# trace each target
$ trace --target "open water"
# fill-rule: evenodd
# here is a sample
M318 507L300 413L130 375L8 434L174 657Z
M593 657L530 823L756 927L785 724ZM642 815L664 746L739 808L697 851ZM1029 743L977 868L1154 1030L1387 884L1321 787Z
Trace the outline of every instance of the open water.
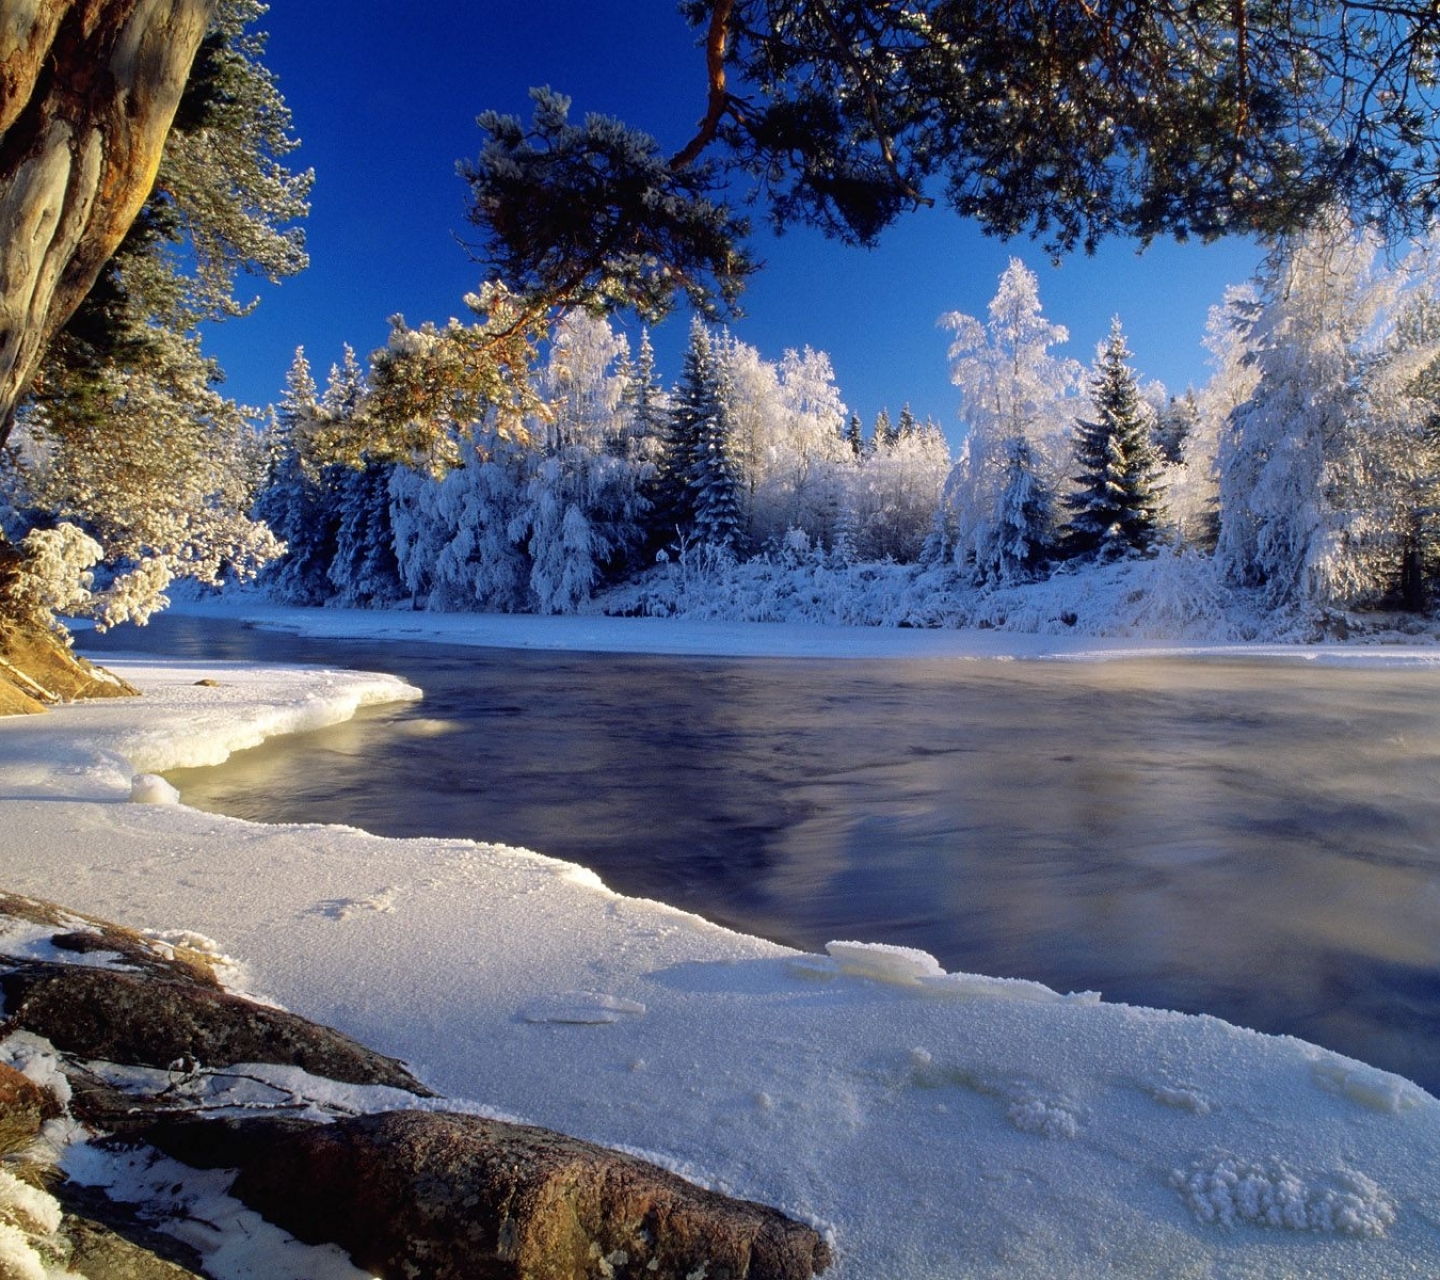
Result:
M267 633L230 623L166 615L146 629L84 640L87 653L148 649L203 658L314 662L396 672L426 690L423 703L365 713L350 724L272 742L216 768L170 774L187 804L256 820L348 823L384 835L464 836L522 846L590 866L616 891L664 900L724 924L812 950L838 938L905 944L932 952L947 969L1038 980L1060 990L1098 990L1108 999L1215 1015L1258 1030L1293 1034L1401 1073L1440 1094L1440 670L1339 669L1302 662L1138 659L1097 663L667 658L321 641Z

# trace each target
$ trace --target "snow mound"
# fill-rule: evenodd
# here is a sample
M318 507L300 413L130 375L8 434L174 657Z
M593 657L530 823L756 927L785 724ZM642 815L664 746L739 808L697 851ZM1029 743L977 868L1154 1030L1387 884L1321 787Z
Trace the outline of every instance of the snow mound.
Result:
M1189 1170L1175 1170L1170 1181L1199 1221L1231 1228L1244 1224L1298 1231L1330 1232L1361 1237L1382 1237L1398 1217L1394 1201L1368 1176L1344 1167L1309 1182L1276 1158L1262 1164L1225 1154L1210 1160L1193 1162Z
M1037 1098L1031 1098L1014 1102L1007 1111L1007 1118L1017 1130L1051 1139L1073 1139L1079 1136L1081 1126L1079 1118L1070 1104L1062 1101Z

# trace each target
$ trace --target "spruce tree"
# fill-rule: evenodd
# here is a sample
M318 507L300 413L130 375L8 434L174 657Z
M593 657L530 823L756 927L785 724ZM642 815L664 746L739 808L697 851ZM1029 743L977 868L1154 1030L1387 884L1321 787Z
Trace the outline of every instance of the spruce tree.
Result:
M719 375L710 331L698 318L691 325L690 340L683 359L681 377L672 394L664 445L658 461L651 518L662 546L679 536L688 536L696 523L696 487L692 484L698 460L705 455L701 445L706 423L719 413Z
M1097 362L1090 386L1095 420L1078 419L1074 443L1076 489L1064 501L1072 514L1066 529L1066 549L1070 555L1113 559L1150 552L1158 537L1162 510L1157 485L1159 463L1135 373L1125 362L1131 357L1117 317Z
M743 527L740 493L739 470L734 452L733 433L726 408L724 380L717 363L715 374L708 384L702 412L696 423L689 482L693 497L695 534L701 544L735 552L738 548Z
M316 385L302 347L296 350L274 420L271 469L268 484L257 500L255 513L285 545L284 555L267 569L262 577L274 598L294 604L320 604L329 593L327 573L334 548L333 529L328 521L329 503L322 474L309 456L308 439L319 408Z
M1035 577L1053 553L1055 526L1053 495L1038 472L1029 442L1022 436L1016 436L1004 442L1004 477L993 520L987 528L987 542L977 549L976 573L982 580L998 582L1020 581Z

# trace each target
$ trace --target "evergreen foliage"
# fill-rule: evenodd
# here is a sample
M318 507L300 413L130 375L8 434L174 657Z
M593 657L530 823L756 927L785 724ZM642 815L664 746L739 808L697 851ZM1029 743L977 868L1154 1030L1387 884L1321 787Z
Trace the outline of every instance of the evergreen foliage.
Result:
M1159 535L1162 510L1158 487L1159 459L1152 438L1152 423L1140 394L1136 375L1126 362L1131 356L1117 318L1098 360L1090 386L1095 418L1078 420L1074 438L1075 488L1064 500L1071 514L1064 534L1067 554L1110 560L1151 552Z

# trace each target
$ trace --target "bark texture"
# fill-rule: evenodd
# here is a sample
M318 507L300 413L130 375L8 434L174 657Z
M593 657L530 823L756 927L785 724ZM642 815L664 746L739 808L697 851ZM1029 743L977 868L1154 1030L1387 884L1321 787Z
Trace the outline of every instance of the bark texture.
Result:
M7 439L14 411L49 342L86 295L151 193L164 144L195 56L214 11L215 0L0 0L0 445Z

